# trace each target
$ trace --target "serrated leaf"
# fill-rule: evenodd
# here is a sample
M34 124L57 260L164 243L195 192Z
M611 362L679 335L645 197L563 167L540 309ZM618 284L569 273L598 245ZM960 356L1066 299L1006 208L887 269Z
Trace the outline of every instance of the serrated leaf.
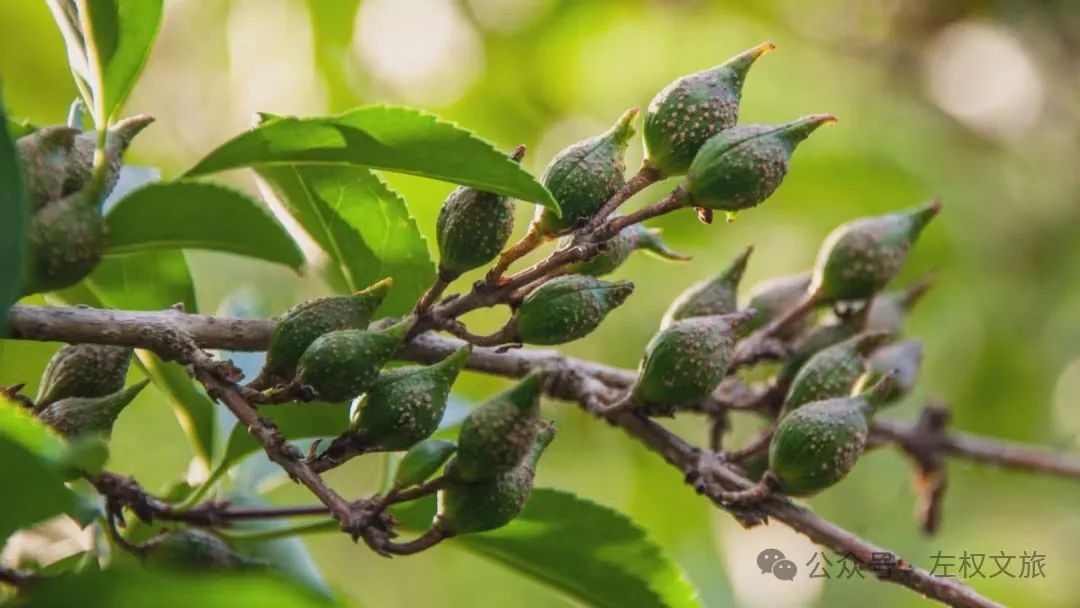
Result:
M533 492L522 514L505 527L485 533L464 535L450 541L551 586L586 605L605 608L700 608L702 604L697 592L676 563L636 523L617 511L566 492L538 487ZM425 528L434 514L434 500L410 502L407 508L394 510L395 517L405 526L415 530Z
M328 256L347 289L354 292L388 276L394 278L394 285L380 310L381 314L400 314L408 311L434 278L435 270L426 242L402 199L371 172L359 167L335 166L293 165L259 167L258 173L271 187L289 212Z
M286 231L260 202L240 191L213 183L180 180L154 183L138 189L119 201L108 213L107 224L109 229L107 254L126 253L152 249L194 248L221 251L254 257L299 269L304 260L299 248Z
M55 297L67 303L131 310L161 310L179 303L189 312L197 312L194 289L186 260L182 252L177 250L161 250L105 257L92 274L77 285L57 293ZM147 351L138 350L138 364L168 398L197 455L208 463L213 459L216 422L214 405L179 364L163 361Z
M10 123L4 106L0 98L0 260L4 260L0 267L0 332L6 327L8 310L19 298L23 270L29 218L29 206L25 185L13 135L9 131Z
M163 0L84 0L77 2L66 0L50 0L49 4L66 43L72 71L84 94L90 93L94 99L87 99L87 105L94 110L96 124L100 127L113 116L127 97L144 65L160 26L163 12Z
M209 154L188 172L188 177L243 167L282 164L345 164L415 175L474 187L546 206L558 212L558 205L550 193L530 174L490 144L457 125L411 108L390 106L366 106L337 116L310 118L277 117L234 138Z

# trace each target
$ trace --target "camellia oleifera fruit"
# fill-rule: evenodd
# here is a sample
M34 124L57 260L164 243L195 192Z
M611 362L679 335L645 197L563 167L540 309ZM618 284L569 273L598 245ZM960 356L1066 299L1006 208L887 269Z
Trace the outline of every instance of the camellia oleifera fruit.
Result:
M895 336L901 335L908 316L912 309L930 287L930 282L927 277L902 289L884 292L876 294L870 302L866 326L868 330L885 331Z
M555 427L547 423L538 430L521 462L509 470L498 474L490 479L474 482L462 482L458 473L458 459L453 460L447 466L447 476L450 482L439 494L439 514L437 526L445 536L485 531L500 528L518 516L525 506L531 493L538 460L556 435Z
M849 395L856 383L866 370L866 356L891 337L886 332L866 332L821 350L812 356L799 370L792 382L783 405L783 415L807 403Z
M669 261L686 261L691 257L672 249L660 238L659 229L649 229L640 224L633 224L624 228L612 238L604 243L604 248L595 256L588 260L571 263L565 267L568 272L599 277L609 274L621 266L635 250L642 250ZM571 237L564 237L568 245Z
M787 173L796 147L821 125L836 121L832 115L817 114L779 125L740 125L714 135L701 146L687 173L686 184L692 204L698 207L732 213L758 205L765 200L779 187Z
M627 281L610 282L583 275L565 275L549 280L528 294L518 307L512 321L516 329L516 337L520 342L532 344L549 345L566 343L583 337L595 330L609 313L624 302L634 290L634 284Z
M119 391L123 388L134 350L130 347L90 344L73 344L64 346L55 353L46 366L35 403L39 410L67 397L103 397Z
M40 419L63 436L70 438L91 434L109 435L116 420L124 408L128 406L150 381L144 380L138 383L109 395L98 397L68 397L57 401L40 410L37 414Z
M742 333L748 334L774 320L781 314L797 305L804 298L810 282L810 272L772 278L756 284L750 289L747 308L752 308L758 313L742 327ZM799 335L809 328L813 320L807 316L791 324L776 336L781 339L789 340Z
M427 439L414 444L401 459L396 470L393 484L393 488L397 490L424 483L433 475L450 459L457 449L457 444L453 441L442 439Z
M649 104L642 131L646 154L646 162L664 176L673 176L685 174L698 151L705 141L717 133L735 126L738 120L742 89L749 69L761 55L776 48L772 42L765 42L733 57L718 66L679 78L662 89Z
M187 527L179 529L166 531L153 538L143 546L144 558L147 565L192 570L226 570L247 569L265 567L265 563L245 556L239 553L217 536L201 529Z
M858 391L877 382L883 376L892 374L894 378L892 389L884 398L885 403L892 403L899 400L912 391L916 385L920 374L923 355L922 341L912 340L883 346L875 350L867 360L866 371L859 379L854 389Z
M745 271L752 248L746 248L725 270L711 278L693 285L678 296L669 307L661 322L661 328L666 327L675 321L693 317L729 314L737 311L737 290Z
M456 476L466 482L489 480L516 467L531 448L539 426L540 396L543 383L543 373L535 369L514 386L490 399L471 412L462 425L458 441L458 452L456 458Z
M410 316L387 328L380 330L360 330L352 329L332 331L317 338L304 352L298 364L295 381L302 386L310 388L319 399L332 402L349 400L357 396L372 386L382 368L391 360L415 322L415 317Z

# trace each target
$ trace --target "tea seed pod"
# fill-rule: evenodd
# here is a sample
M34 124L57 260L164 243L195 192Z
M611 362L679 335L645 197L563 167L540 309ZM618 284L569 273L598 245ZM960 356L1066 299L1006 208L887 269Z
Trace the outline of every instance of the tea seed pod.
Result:
M539 400L544 378L542 372L534 370L514 386L477 407L464 421L459 435L456 474L462 481L471 482L492 479L515 468L531 448L539 423Z
M783 406L782 416L807 403L850 395L854 386L866 370L866 356L891 336L886 332L867 332L821 350L812 356L800 369L792 382Z
M438 439L427 439L412 446L402 458L398 465L393 484L393 488L397 490L424 483L448 461L456 450L457 446L453 441Z
M751 309L725 315L689 318L674 322L653 336L646 347L630 398L633 405L643 408L648 413L667 413L672 409L698 402L708 397L726 375L733 354L737 328L755 314Z
M138 383L112 394L100 397L68 397L55 402L38 412L38 418L65 437L72 438L87 434L96 433L108 436L117 418L124 408L129 405L150 381L144 380Z
M769 470L780 483L784 492L795 497L812 495L838 482L850 472L864 449L872 414L892 389L892 377L887 376L867 390L854 396L814 402L802 406L781 419L770 444L769 455Z
M216 535L197 528L188 527L164 532L144 544L146 564L172 568L209 570L230 570L263 567L265 563L249 558L238 553Z
M820 114L805 117L782 125L747 125L735 126L708 139L701 147L688 170L686 182L693 205L702 208L732 212L756 206L765 200L779 187L787 173L794 149L818 127L836 120L832 115Z
M625 152L629 141L635 133L633 123L638 113L638 108L632 108L624 113L612 128L602 134L574 144L560 151L546 168L541 180L560 205L561 217L547 207L538 207L532 229L544 235L551 235L575 227L591 218L625 183Z
M692 258L668 247L659 236L659 229L648 229L638 223L626 227L605 243L605 248L591 259L570 264L565 267L568 272L598 277L610 274L625 262L635 250L642 249L660 258L673 261L685 261ZM564 241L569 242L570 237L565 237Z
M906 341L884 346L874 351L868 359L866 371L853 388L857 392L874 384L885 375L892 373L894 377L892 389L884 398L883 403L891 404L899 400L911 392L916 385L920 374L923 354L922 341Z
M514 201L509 197L462 186L456 189L445 199L439 213L436 228L436 235L440 256L440 273L454 278L465 272L485 265L492 261L506 245L514 227ZM524 155L524 147L519 147L510 158L519 163Z
M773 278L758 283L750 290L747 308L752 308L758 313L741 328L742 334L749 334L777 318L784 312L798 305L805 296L810 280L809 272ZM814 321L808 316L790 325L778 334L777 339L789 340L803 333Z
M441 361L429 366L410 366L387 370L381 373L364 395L354 405L351 427L354 445L362 445L365 451L388 451L405 450L434 433L443 418L450 389L469 356L472 347L463 346Z
M510 470L499 474L491 479L470 483L456 480L459 460L454 460L447 467L447 474L451 482L439 495L438 528L446 536L490 530L502 527L517 517L524 508L531 493L537 464L541 455L557 434L553 425L546 424L537 432L523 461Z
M776 48L772 42L765 42L735 56L718 66L679 78L660 91L649 104L642 129L647 162L665 176L675 176L685 174L696 154L705 141L717 133L735 126L738 120L742 88L749 70L758 57Z
M372 331L352 329L332 331L319 337L306 349L299 362L295 381L302 386L309 387L319 399L333 402L344 401L354 398L372 386L381 369L391 360L415 322L415 318L411 316L385 329Z
M90 197L91 193L82 190L45 204L34 213L30 222L26 264L21 291L23 295L59 290L72 285L89 275L100 260L106 247L106 224L99 209L100 199Z
M289 309L276 321L270 336L265 365L259 375L250 385L254 388L262 388L290 381L295 375L298 362L308 347L319 337L332 331L350 329L366 329L376 310L384 300L393 282L390 278L378 282L350 296L336 296L313 299L301 303Z
M561 344L581 338L595 330L609 313L624 302L634 290L634 285L627 281L608 282L584 275L566 275L551 279L527 295L519 306L511 322L515 325L517 338L523 343L545 345Z
M879 216L861 218L842 225L832 231L825 240L818 254L809 291L824 301L867 299L888 284L901 268L924 227L941 209L941 202L935 201L924 206Z
M901 335L908 314L914 306L930 286L929 278L925 278L901 290L880 293L874 296L870 303L867 321L867 330L886 331L895 336Z
M778 375L778 382L782 385L789 385L796 375L811 357L817 353L827 348L840 343L854 336L864 329L867 311L865 307L848 317L834 320L825 324L814 326L796 339L791 348L790 353Z
M130 347L90 344L71 344L63 347L55 353L46 366L36 400L36 408L40 410L59 400L71 397L103 397L123 390L133 351Z
M90 181L98 133L94 132L84 132L65 126L49 126L21 138L16 142L25 173L32 210L39 209L49 202L54 201L84 189ZM103 191L97 194L100 198L94 203L100 204L112 190L118 179L124 153L136 135L154 121L149 115L136 115L116 122L109 130L106 142L106 155L109 166Z
M681 293L670 305L661 322L662 329L674 321L693 317L729 314L737 311L737 290L745 270L752 247L748 247L724 271L710 279L698 283Z

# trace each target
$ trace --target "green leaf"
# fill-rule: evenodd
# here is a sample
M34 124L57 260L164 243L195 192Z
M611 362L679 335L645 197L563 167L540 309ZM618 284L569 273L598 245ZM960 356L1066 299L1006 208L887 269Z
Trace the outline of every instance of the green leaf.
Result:
M366 106L337 116L298 119L289 117L276 118L236 137L213 151L188 172L189 177L249 166L312 163L353 165L421 176L478 188L546 206L558 212L558 205L550 193L530 174L489 143L454 124L411 108L388 106Z
M292 537L258 541L237 541L232 544L243 554L270 564L272 568L299 583L322 594L330 596L330 589L313 558L304 541L298 535ZM295 524L289 521L268 519L235 522L233 528L242 533L274 530L288 528ZM226 497L230 504L243 507L254 508L271 507L269 503L256 497L242 494L230 493Z
M485 533L464 535L450 541L551 586L586 605L605 608L698 608L702 605L696 591L677 564L636 524L623 514L588 500L558 490L536 488L520 516L505 527ZM407 508L394 510L395 517L405 526L415 529L426 528L434 513L434 500L411 502Z
M270 406L259 408L260 415L271 419L283 435L290 440L319 437L335 436L346 430L349 424L349 403L332 404L313 402L315 403L294 403ZM260 446L243 425L237 425L231 432L223 458L218 467L228 467L248 455L261 449Z
M243 192L213 183L182 180L170 182L157 182L138 189L119 201L108 214L109 242L107 253L127 253L151 249L197 248L237 253L299 268L304 262L302 253L288 233L261 203Z
M115 113L127 97L144 65L161 23L163 11L163 0L49 0L50 7L64 37L73 74L85 97L89 93L94 99L86 99L88 107L93 108L96 126L102 127Z
M0 544L16 530L39 522L70 509L75 503L74 496L65 486L58 462L64 445L62 441L23 407L4 397L0 397L0 461L5 469L0 478L0 496L4 496L4 505L0 512Z
M105 257L92 274L74 287L59 292L55 296L67 303L132 310L161 310L179 303L189 312L197 312L194 288L183 252L176 250L161 250ZM181 365L161 360L151 353L139 350L138 354L140 366L168 398L197 455L208 463L213 460L216 423L214 404L195 384Z
M10 126L5 107L0 99L0 260L4 260L0 267L0 332L5 328L8 310L19 299L23 268L23 258L26 246L29 217L29 205L24 181L13 136L9 131Z
M386 277L394 278L394 285L380 310L384 314L400 314L408 311L434 278L435 270L425 241L402 199L371 172L360 167L338 166L291 165L259 167L259 173L274 190L290 213L328 256L346 288L353 292Z
M58 577L47 584L34 586L27 594L25 605L58 608L113 608L119 606L144 606L151 605L155 608L188 608L194 604L204 608L323 608L343 605L327 597L279 576L263 573L236 574L222 573L184 573L130 567L112 569L98 573Z

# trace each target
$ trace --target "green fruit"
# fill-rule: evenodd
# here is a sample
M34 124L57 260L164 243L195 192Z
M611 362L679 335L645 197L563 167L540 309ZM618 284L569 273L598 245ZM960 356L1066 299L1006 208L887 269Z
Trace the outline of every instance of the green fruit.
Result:
M90 344L65 345L55 353L46 366L36 400L37 409L41 409L61 399L72 397L103 397L117 392L123 389L134 349L128 347Z
M725 315L690 318L674 322L653 336L647 345L631 395L632 403L651 413L669 412L676 408L699 402L710 395L727 373L735 347L736 329L754 315L752 309Z
M876 333L868 332L853 337L821 350L812 356L799 370L792 382L783 406L782 416L807 403L850 395L853 387L866 370L865 356L891 337L888 333Z
M673 176L685 174L699 149L712 136L737 124L742 89L747 73L758 57L776 47L769 41L736 55L724 63L709 69L679 78L659 92L650 103L644 120L643 133L647 162L665 176Z
M365 329L392 286L392 279L387 278L353 295L320 298L306 301L291 308L282 315L275 324L270 336L265 365L253 385L264 386L286 383L295 376L297 364L308 347L319 337L332 331L350 329Z
M639 224L633 224L624 228L612 238L604 243L604 249L591 259L568 264L565 268L572 273L599 277L611 273L624 263L636 249L643 249L662 259L677 261L687 261L690 257L669 248L659 236L659 229L649 229ZM569 244L571 237L564 237L564 243Z
M892 377L886 377L866 391L850 397L832 399L806 404L782 418L770 443L769 456L769 470L780 483L785 493L796 496L810 496L834 484L850 472L864 449L872 413L891 389Z
M409 366L388 370L381 373L364 395L354 405L351 428L355 443L362 445L366 451L388 451L405 450L434 433L443 418L450 389L468 358L471 350L470 346L463 346L445 359L431 366Z
M542 182L560 205L561 217L548 207L538 207L534 225L541 234L553 234L576 227L592 217L625 184L625 152L629 141L634 135L633 122L639 110L633 108L623 114L614 126L605 133L574 144L560 151L548 165L542 177Z
M741 328L743 334L749 334L777 318L782 313L796 306L806 295L810 280L810 273L798 274L773 278L758 283L750 290L747 308L752 308L758 313ZM809 328L813 321L809 315L785 328L777 337L783 340L789 340L802 333Z
M296 382L311 389L320 400L334 402L344 401L354 398L372 386L382 368L391 360L415 322L415 317L409 317L385 329L372 331L351 329L333 331L319 337L306 349L297 366Z
M238 553L217 536L200 529L188 527L164 532L145 543L145 560L148 565L173 568L208 570L242 569L266 566L263 562L246 557Z
M37 210L31 218L27 256L27 268L23 276L22 294L27 295L69 287L89 275L100 260L106 247L106 225L99 208L100 200L89 198L90 194L85 189L50 202Z
M523 461L512 469L499 474L492 479L470 483L456 480L459 460L452 461L446 468L451 482L439 495L438 527L446 536L491 530L504 526L515 518L524 508L531 493L536 467L539 459L556 434L554 426L544 425L536 434Z
M924 227L941 209L941 203L936 201L926 205L895 213L858 219L839 226L826 238L818 254L809 290L825 301L868 299L888 284L901 268Z
M462 481L471 482L494 479L500 474L514 469L529 452L539 425L540 398L544 377L542 371L534 370L514 386L477 407L464 421L459 435L456 474Z
M462 186L456 189L446 198L439 212L436 229L436 235L440 256L439 268L446 273L454 276L485 265L497 257L508 241L514 227L514 201L509 197ZM525 152L522 146L510 157L516 161L520 161Z
M393 484L394 489L400 489L422 484L433 475L448 461L457 449L457 445L452 441L440 439L427 439L412 446L402 458L398 465Z
M116 420L121 412L141 391L148 384L149 380L144 380L136 384L107 396L97 397L68 397L55 402L38 412L38 417L65 437L72 438L91 433L98 433L108 436Z
M864 325L865 315L856 315L855 317L813 327L800 336L794 343L779 375L779 382L787 386L811 357L822 350L844 341L856 335Z
M711 137L701 146L687 173L686 183L694 206L732 212L756 206L765 200L779 187L787 173L795 148L821 125L836 121L832 115L820 114L805 117L782 125L746 125L736 126Z
M634 289L633 284L627 281L608 282L584 275L565 275L549 280L526 296L515 313L513 322L516 326L516 336L523 343L546 345L562 344L581 338L595 330L609 313L624 302Z
M752 247L747 249L734 260L728 268L710 279L697 283L680 294L672 303L666 312L661 323L661 329L675 321L693 317L729 314L737 311L737 290L745 270Z
M908 314L930 285L929 280L921 280L904 289L876 294L870 302L867 321L867 329L877 331L885 331L895 336L901 335Z
M19 155L24 167L32 210L36 210L48 203L82 190L90 180L98 134L94 132L84 132L65 126L49 126L21 138L17 142ZM135 136L153 121L152 116L138 115L118 121L109 131L106 142L106 155L109 165L105 184L98 203L108 196L118 179L123 155Z
M913 390L919 378L923 354L922 341L906 341L881 347L874 351L867 361L867 370L856 384L854 390L857 392L876 383L881 378L891 373L894 378L892 389L884 398L883 403L891 404L901 399Z

